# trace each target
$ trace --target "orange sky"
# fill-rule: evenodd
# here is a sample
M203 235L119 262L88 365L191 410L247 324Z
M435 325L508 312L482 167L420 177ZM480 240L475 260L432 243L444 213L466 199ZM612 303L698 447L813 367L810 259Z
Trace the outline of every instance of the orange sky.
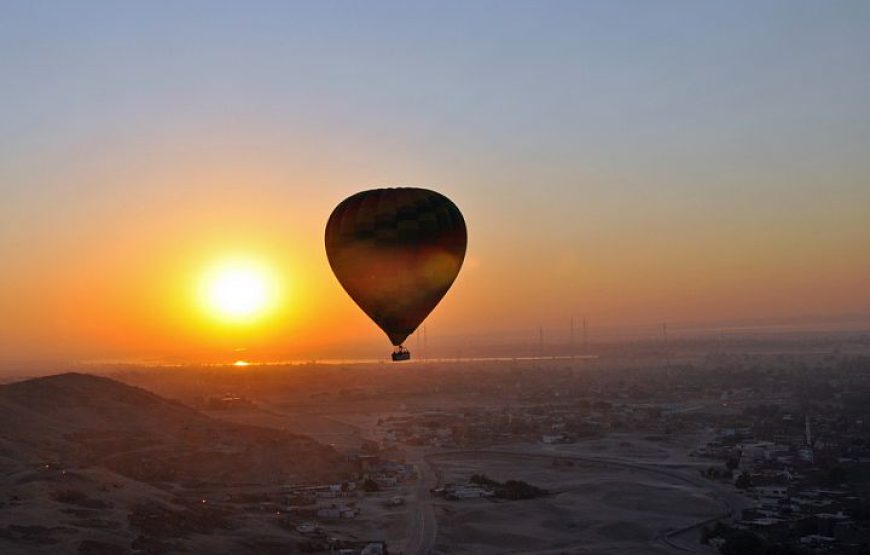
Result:
M464 212L470 237L466 263L453 288L426 322L431 337L564 328L568 319L586 317L600 327L821 316L870 312L870 196L868 159L870 83L863 65L870 40L845 14L763 14L750 26L736 13L717 14L702 6L684 22L653 20L642 30L602 8L585 14L575 5L524 20L521 5L504 11L489 26L431 31L415 11L391 14L402 21L352 21L337 13L306 13L309 23L335 40L273 28L266 13L236 21L216 14L194 28L160 28L166 13L124 14L109 6L100 14L128 32L102 30L83 16L68 28L60 25L63 14L23 8L10 15L21 23L0 48L16 86L0 93L0 116L11 123L0 159L0 257L0 360L180 359L199 360L330 358L387 352L390 344L343 292L330 271L323 248L323 227L334 205L353 192L372 187L421 186L444 192ZM267 265L281 284L282 302L260 321L243 325L221 323L198 307L195 287L210 264L239 255ZM595 34L592 17L611 22L616 33L646 32L635 43L606 36L578 37L570 22L584 21ZM220 40L231 29L249 38L234 51ZM733 47L735 36L752 46L754 59ZM425 46L413 42L416 31L428 33ZM403 31L385 40L384 25ZM174 57L153 52L156 45L172 50ZM486 14L474 12L470 21L487 21ZM54 38L38 38L49 25ZM815 71L824 80L804 80Z

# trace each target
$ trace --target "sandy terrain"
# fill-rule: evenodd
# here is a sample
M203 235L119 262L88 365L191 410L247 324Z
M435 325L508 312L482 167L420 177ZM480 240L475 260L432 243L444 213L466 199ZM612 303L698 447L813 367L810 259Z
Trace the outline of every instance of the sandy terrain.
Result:
M265 427L309 436L321 443L341 449L355 448L359 446L361 439L359 428L326 415L309 412L292 412L279 406L271 406L266 408L256 408L236 410L224 410L202 411L206 414L214 418L238 423Z
M697 525L728 514L741 504L732 490L699 478L698 468L710 463L688 459L688 452L707 439L703 432L672 434L609 433L569 444L512 443L477 449L399 446L381 452L385 458L415 464L420 480L346 499L360 511L354 520L332 520L287 513L280 486L290 483L325 483L321 472L344 466L345 457L318 442L354 451L366 441L384 437L378 421L390 415L409 416L431 409L459 410L474 396L477 406L507 407L511 395L527 395L523 388L502 389L494 373L484 385L461 374L396 374L397 387L410 389L411 378L417 378L420 389L408 400L392 391L393 402L379 404L373 391L348 383L328 391L318 382L312 393L306 375L286 374L300 386L266 387L236 372L216 375L216 383L183 390L177 397L203 406L203 400L231 392L253 401L231 409L199 411L108 380L77 376L57 377L3 389L0 399L5 425L0 428L0 464L6 496L0 517L0 552L31 553L104 552L138 550L138 536L159 544L145 552L279 553L307 539L295 531L296 523L319 520L325 536L349 540L385 540L393 553L652 553L705 552L698 542ZM476 472L500 481L516 479L550 490L552 495L524 501L469 500L451 501L430 495L430 488L446 482L465 483ZM455 389L467 388L462 403L445 401L452 392L446 385L429 386L438 377ZM387 502L396 495L406 502L398 507ZM389 384L375 382L373 388L382 394ZM558 370L555 376L571 381L571 373ZM317 506L330 505L332 499L319 499Z
M497 480L520 479L555 493L541 498L521 501L465 500L459 501L438 500L434 504L438 522L438 533L435 551L439 553L520 553L547 552L562 553L669 553L675 550L660 540L662 534L722 513L722 504L714 495L681 479L637 468L610 464L573 461L573 466L554 467L550 457L507 454L463 452L430 457L445 482L463 483L472 474L482 472Z
M282 484L335 479L344 463L339 453L308 438L281 431L219 421L138 388L94 376L67 374L0 386L0 553L21 554L210 553L257 554L280 553L306 539L295 531L296 522L270 506L285 499L280 494Z
M689 459L687 454L706 439L706 434L661 436L621 433L564 445L516 444L498 446L482 452L454 452L414 448L405 448L410 461L416 463L422 479L413 486L406 486L360 501L361 518L331 528L348 536L381 537L404 553L681 553L688 551L708 552L698 542L697 530L691 526L726 513L735 500L698 476L697 467L706 463ZM235 411L233 420L293 429L304 422L307 434L324 443L344 435L341 443L373 436L379 414L351 412L346 405L340 413L315 415L281 414L279 406L271 405L268 413ZM473 473L484 473L497 480L520 479L557 493L541 499L511 502L482 500L447 501L430 496L429 489L442 482L465 482ZM384 508L383 501L394 493L407 497L409 506L400 510ZM553 467L553 458L575 459L572 467ZM689 528L687 532L669 537L667 533Z

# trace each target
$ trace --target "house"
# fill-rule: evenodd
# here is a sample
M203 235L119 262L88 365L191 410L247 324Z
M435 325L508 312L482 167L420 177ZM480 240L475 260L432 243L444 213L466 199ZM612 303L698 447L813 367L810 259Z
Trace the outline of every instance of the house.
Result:
M319 530L319 526L314 523L303 523L296 526L296 530L301 533L306 534L311 534L315 533Z
M550 435L546 434L542 435L541 442L547 444L555 444L562 443L566 442L567 438L566 438L565 434L560 434Z
M382 488L395 487L398 483L398 479L394 476L382 475L378 475L374 477L374 479L378 486Z
M494 496L494 492L488 489L475 485L453 485L447 487L445 496L449 499L466 499L490 497Z

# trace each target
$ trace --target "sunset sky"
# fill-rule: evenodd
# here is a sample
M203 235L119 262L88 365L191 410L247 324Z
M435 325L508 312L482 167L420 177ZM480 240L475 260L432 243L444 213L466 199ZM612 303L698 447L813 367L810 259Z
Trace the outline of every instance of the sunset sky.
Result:
M430 338L561 328L571 316L611 327L870 314L870 2L498 2L3 2L0 6L0 363L33 360L200 360L329 358L389 351L389 342L346 295L330 271L322 243L325 223L336 203L362 189L402 185L432 188L450 197L465 214L469 237L467 260L453 288L427 321ZM226 266L255 267L269 282L269 301L257 318L228 320L201 301L210 270Z

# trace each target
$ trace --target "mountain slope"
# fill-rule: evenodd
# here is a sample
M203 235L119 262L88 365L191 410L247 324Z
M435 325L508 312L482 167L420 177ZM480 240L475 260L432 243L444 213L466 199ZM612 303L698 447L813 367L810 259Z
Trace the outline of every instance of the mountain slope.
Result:
M218 421L182 404L162 398L145 390L102 377L69 373L0 386L0 455L30 464L101 465L131 478L149 481L180 480L235 482L292 480L295 475L309 479L323 475L327 469L341 470L341 458L333 450L305 437L274 430Z
M0 386L0 554L228 553L267 553L277 546L284 553L300 539L289 526L276 526L274 513L262 513L261 502L280 503L286 499L281 484L338 480L345 475L344 461L334 450L306 437L280 431L217 421L195 410L142 389L105 378L80 374L63 374Z

